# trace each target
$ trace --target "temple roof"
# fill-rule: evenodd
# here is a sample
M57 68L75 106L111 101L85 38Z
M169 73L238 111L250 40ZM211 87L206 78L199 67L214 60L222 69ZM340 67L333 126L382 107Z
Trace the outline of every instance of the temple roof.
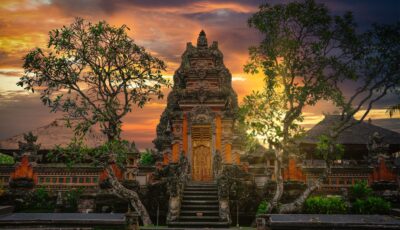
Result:
M201 47L207 48L208 46L208 44L205 32L203 31L205 30L201 30L201 33L200 31L199 36L197 40L197 47L199 48L203 48Z
M40 144L40 150L49 150L54 149L55 145L65 146L69 144L74 136L74 132L73 128L69 128L65 126L65 120L61 119L58 119L47 125L37 128L31 131L34 135L39 137L36 144ZM98 130L91 128L86 135L84 139L84 143L89 147L94 147L102 145L108 139L105 135ZM24 133L22 133L6 139L0 140L0 150L15 150L19 149L18 142L24 142Z
M400 144L400 133L395 132L372 124L371 122L364 122L364 121L347 129L338 136L337 143L344 144L367 144L371 136L375 133L379 133L380 136L383 136L383 142L387 144ZM325 115L325 118L317 124L311 129L306 132L306 136L299 142L304 143L315 144L318 142L321 135L326 134L333 125L336 122L340 119L341 115ZM357 120L353 118L354 121L358 121Z

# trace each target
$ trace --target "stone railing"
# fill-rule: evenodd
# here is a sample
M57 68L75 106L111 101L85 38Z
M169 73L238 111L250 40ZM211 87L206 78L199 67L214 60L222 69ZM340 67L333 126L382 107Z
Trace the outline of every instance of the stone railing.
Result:
M181 204L183 196L183 192L188 179L189 166L186 161L182 161L178 164L171 164L170 166L173 172L171 174L168 179L168 184L170 196L169 201L169 205L167 217L167 223L172 222L178 220L180 214Z
M331 168L347 168L358 167L362 167L368 164L368 162L359 160L358 161L354 160L339 160L332 163ZM302 168L326 168L326 164L325 160L304 160L302 163Z
M223 181L221 181L218 185L218 190L219 210L219 216L221 221L226 221L230 223L231 223L230 212L229 203L228 184Z
M218 189L219 210L219 216L221 221L226 221L230 224L232 220L231 221L229 202L229 183L228 176L225 172L225 169L231 165L223 165L222 170L218 171L216 174Z

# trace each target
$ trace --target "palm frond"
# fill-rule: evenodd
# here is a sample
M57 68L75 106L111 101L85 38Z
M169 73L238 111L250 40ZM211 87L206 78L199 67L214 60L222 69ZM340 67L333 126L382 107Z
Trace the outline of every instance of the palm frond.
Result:
M391 106L387 109L387 113L388 112L390 117L392 117L394 114L395 113L397 112L400 113L400 104L395 105Z

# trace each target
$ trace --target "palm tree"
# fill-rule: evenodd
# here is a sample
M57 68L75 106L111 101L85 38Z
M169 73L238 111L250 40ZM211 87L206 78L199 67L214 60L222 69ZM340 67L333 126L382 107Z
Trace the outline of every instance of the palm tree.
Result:
M400 102L399 104L393 105L388 108L387 111L388 112L390 117L392 117L396 112L399 113L400 113Z

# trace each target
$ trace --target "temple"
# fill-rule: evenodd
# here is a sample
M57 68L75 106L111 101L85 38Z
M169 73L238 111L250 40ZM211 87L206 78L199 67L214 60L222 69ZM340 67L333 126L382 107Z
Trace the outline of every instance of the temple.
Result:
M137 192L152 218L161 224L174 228L201 227L227 227L238 224L250 226L262 201L271 198L276 188L275 151L257 142L254 147L246 149L246 130L237 123L238 99L232 87L232 75L223 63L223 54L218 48L218 42L213 42L209 47L205 32L201 30L195 47L189 41L182 56L182 63L173 76L174 83L156 131L157 136L153 143L158 151L140 152L133 142L127 144L127 153L122 162L110 161L114 175L124 187ZM127 200L115 195L109 179L110 171L85 158L72 164L61 155L54 157L58 147L67 147L74 136L73 128L65 127L65 119L58 119L50 124L0 141L0 156L12 158L11 163L0 164L0 205L13 205L19 211L34 209L30 202L24 206L17 203L23 198L30 199L37 191L49 194L49 212L69 212L124 213L131 214ZM344 147L343 156L331 163L329 175L314 194L347 196L349 189L360 181L365 181L373 190L374 194L399 205L400 171L400 133L374 125L372 121L364 122L353 119L354 124L339 135L336 141ZM309 130L298 142L299 155L291 154L283 159L282 172L285 190L281 200L286 203L292 202L302 194L307 186L320 177L327 168L326 162L317 151L318 139L326 134L341 116L327 114L324 119ZM89 148L100 148L107 140L106 135L91 127L82 141ZM46 214L40 215L27 215L24 220L27 225L55 224L51 221L59 216ZM108 224L112 222L100 218L91 219L89 223ZM0 218L0 228L9 222L3 214ZM153 159L150 163L140 160L145 154ZM72 192L80 192L76 199L67 199ZM71 224L57 218L61 226ZM117 224L125 225L122 218ZM99 217L110 218L110 214ZM80 216L70 215L72 219ZM271 220L277 217L267 216Z
M234 145L237 136L234 130L234 117L238 108L237 96L232 87L232 75L223 63L223 55L218 48L218 43L214 41L209 47L205 32L201 30L197 42L197 46L187 43L186 49L182 56L182 63L174 75L174 84L172 90L168 96L167 106L161 117L160 122L157 127L157 138L153 141L157 149L163 154L163 164L176 163L181 153L187 157L191 168L191 177L193 181L209 181L213 179L212 166L212 160L215 154L221 154L222 162L227 164L238 163L240 159L240 146Z

